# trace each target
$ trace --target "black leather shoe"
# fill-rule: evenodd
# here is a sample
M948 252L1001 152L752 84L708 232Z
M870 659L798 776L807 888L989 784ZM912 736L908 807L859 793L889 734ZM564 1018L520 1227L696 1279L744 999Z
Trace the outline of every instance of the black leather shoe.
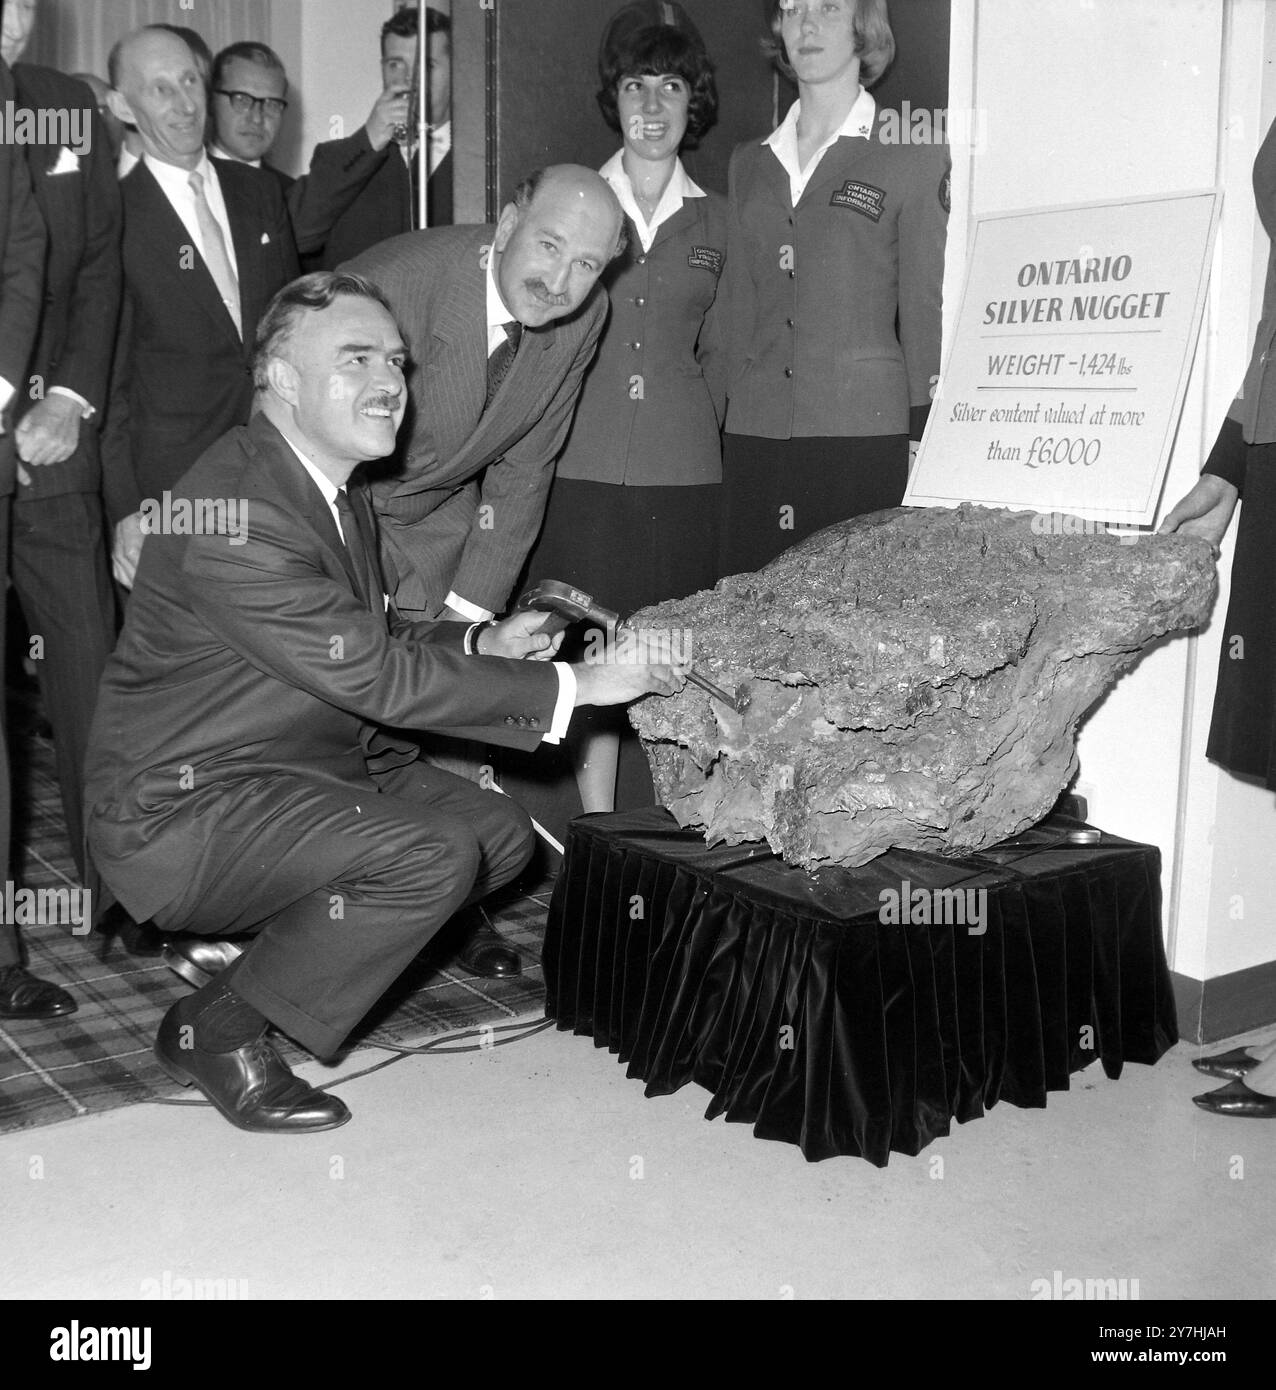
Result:
M1259 1064L1257 1059L1249 1055L1243 1046L1211 1057L1202 1057L1194 1058L1192 1064L1200 1072L1216 1077L1238 1080Z
M1216 1114L1253 1118L1276 1118L1276 1097L1253 1091L1239 1078L1214 1091L1193 1097L1194 1103L1201 1108Z
M51 1019L76 1013L78 1006L73 997L61 987L33 976L26 968L19 964L0 968L0 1018L13 1019Z
M352 1117L342 1100L314 1088L293 1074L264 1035L229 1053L215 1053L180 1045L184 1026L190 1021L181 1001L164 1014L153 1050L161 1067L177 1083L196 1086L232 1124L247 1131L293 1133L319 1132L339 1127Z
M162 957L168 967L189 983L198 988L208 983L243 954L243 948L232 941L181 934L169 937L163 948Z
M520 956L491 926L486 920L480 919L463 948L457 955L457 962L472 974L488 978L506 978L521 974L522 965Z
M140 959L154 959L161 956L164 945L165 935L149 924L137 922L125 913L121 912L112 919L108 928L130 956Z

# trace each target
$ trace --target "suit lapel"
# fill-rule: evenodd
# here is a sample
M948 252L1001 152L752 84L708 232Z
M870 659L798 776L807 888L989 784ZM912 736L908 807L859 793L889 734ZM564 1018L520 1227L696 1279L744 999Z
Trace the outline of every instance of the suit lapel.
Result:
M315 483L301 463L291 445L260 411L248 424L248 433L259 453L265 456L266 472L260 481L264 489L278 494L286 510L303 518L318 535L344 572L354 594L363 602L370 603L365 590L366 578L358 576L350 554L342 540L330 507Z
M839 185L847 178L849 171L875 147L875 142L868 138L843 136L838 139L824 154L804 189L799 205L805 204L810 197L826 194L830 185Z
M658 228L652 243L652 251L668 239L699 224L701 220L700 205L708 202L706 198L686 198L681 208Z
M255 325L264 306L261 237L266 234L253 202L236 171L232 167L228 175L228 161L210 159L216 170L232 233L238 276L241 319L248 339L252 337L251 325Z
M436 359L449 376L449 388L464 419L475 419L482 413L486 387L487 342L486 321L486 268L479 250L480 242L475 242L475 255L466 257L468 264L463 273L453 279L431 327L432 336L445 347Z
M201 307L222 335L230 335L239 343L239 336L203 258L194 247L190 234L144 161L140 161L125 179L126 235L147 247L147 261L161 271L170 268L181 291ZM195 260L187 269L188 254L193 252Z

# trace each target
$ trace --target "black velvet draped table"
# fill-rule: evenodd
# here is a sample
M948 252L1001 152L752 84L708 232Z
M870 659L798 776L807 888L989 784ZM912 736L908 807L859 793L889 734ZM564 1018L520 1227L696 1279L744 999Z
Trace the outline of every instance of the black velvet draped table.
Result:
M580 817L572 823L549 914L543 956L549 1018L615 1053L650 1096L668 1094L693 1081L713 1093L705 1117L752 1123L756 1136L796 1143L809 1161L850 1154L884 1167L892 1150L911 1155L1001 1100L1023 1107L1043 1107L1049 1090L1067 1090L1071 1073L1099 1059L1109 1079L1119 1078L1125 1060L1153 1064L1179 1037L1161 933L1158 848L1104 835L1097 845L1070 842L1079 821L1056 817L978 855L959 859L895 850L856 870L826 869L814 875L786 865L762 845L708 848L701 834L682 830L664 808ZM884 924L881 893L986 889L984 925Z

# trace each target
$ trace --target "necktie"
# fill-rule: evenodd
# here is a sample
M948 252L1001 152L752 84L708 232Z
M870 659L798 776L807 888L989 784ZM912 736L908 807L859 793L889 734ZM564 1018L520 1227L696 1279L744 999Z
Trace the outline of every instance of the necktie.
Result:
M368 557L362 534L357 523L354 511L345 488L340 488L337 493L335 503L340 520L345 545L356 573L359 592L365 603L369 601L368 582Z
M516 320L502 325L507 341L501 345L488 357L487 372L487 390L485 407L490 404L506 376L515 357L522 334L523 325Z
M204 247L204 258L216 286L241 338L242 326L238 283L227 252L222 230L211 210L205 194L203 176L197 172L191 172L188 181L194 194L197 221Z

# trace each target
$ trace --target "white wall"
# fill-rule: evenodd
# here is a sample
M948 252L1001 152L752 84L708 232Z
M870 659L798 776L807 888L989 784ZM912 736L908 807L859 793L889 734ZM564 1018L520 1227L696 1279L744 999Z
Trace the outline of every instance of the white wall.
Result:
M354 133L365 121L381 89L379 41L380 28L395 10L392 0L271 0L271 44L283 60L290 77L290 105L284 130L274 152L273 161L288 173L305 172L314 144Z
M1276 48L1276 14L1258 0L954 0L951 103L976 109L985 137L974 153L956 152L950 246L958 247L969 234L971 213L1220 186L1225 198L1206 316L1162 501L1162 515L1191 486L1242 377L1261 293L1268 244L1256 219L1249 179L1252 159L1276 107L1276 80L1268 75ZM1125 677L1091 716L1080 737L1081 780L1095 822L1116 834L1160 845L1171 965L1188 976L1206 978L1276 958L1267 867L1276 857L1276 802L1269 792L1240 784L1203 757L1227 596L1225 583L1214 620L1203 634L1162 644ZM946 290L949 319L956 304L961 270L951 265ZM1235 894L1244 898L1244 918L1232 922ZM1231 538L1219 571L1226 581Z

